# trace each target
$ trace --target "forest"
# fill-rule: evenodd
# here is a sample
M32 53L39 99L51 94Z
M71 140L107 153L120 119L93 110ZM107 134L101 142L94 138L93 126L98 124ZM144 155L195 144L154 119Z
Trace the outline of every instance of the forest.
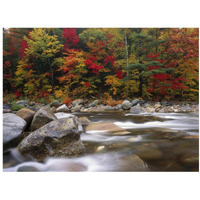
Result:
M27 98L37 102L50 102L56 99L66 103L71 99L84 98L89 99L93 98L102 99L108 99L112 105L112 100L117 100L138 98L153 101L169 100L188 101L198 101L199 83L199 28L3 28L3 99L4 103L15 100Z

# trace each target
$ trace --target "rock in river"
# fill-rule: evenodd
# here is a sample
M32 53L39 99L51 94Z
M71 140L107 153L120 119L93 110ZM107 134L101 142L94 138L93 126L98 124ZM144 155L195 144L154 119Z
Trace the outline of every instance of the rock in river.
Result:
M126 100L125 99L122 103L122 107L125 111L126 110L130 109L132 105L130 101Z
M96 132L100 131L101 133L101 131L109 133L113 133L121 135L130 133L131 132L129 132L122 128L112 123L108 123L101 122L97 123L90 123L86 128L87 133L89 131L98 131Z
M7 113L3 114L3 147L4 151L8 149L9 148L14 147L19 143L22 138L22 134L24 129L25 129L26 125L26 121L20 117L12 113Z
M31 131L35 131L34 130L38 129L51 121L56 120L57 118L48 106L44 106L46 107L43 107L39 110L38 110L34 116L33 120L32 121L31 127Z
M59 119L51 122L33 132L24 139L18 146L18 150L23 156L31 157L36 160L41 161L47 157L51 156L54 157L70 157L78 155L84 153L85 149L83 144L80 138L79 132L82 131L82 127L77 117L77 116L65 119Z

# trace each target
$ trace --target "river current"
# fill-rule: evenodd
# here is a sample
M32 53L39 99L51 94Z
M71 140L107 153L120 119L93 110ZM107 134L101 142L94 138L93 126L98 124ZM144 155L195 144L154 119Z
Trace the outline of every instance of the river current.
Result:
M123 112L105 112L101 113L72 113L80 117L86 116L91 122L100 122L113 123L126 130L125 132L109 133L105 131L99 130L86 131L80 135L87 152L82 156L74 158L47 158L43 163L24 161L20 160L20 156L15 154L15 150L11 150L11 152L4 155L4 171L20 171L19 169L25 166L31 166L40 171L86 171L93 172L132 171L198 171L199 169L198 161L199 153L199 141L198 137L199 133L199 117L198 113L156 113L150 114L144 113L139 115ZM177 136L177 131L186 131L189 135L182 137Z

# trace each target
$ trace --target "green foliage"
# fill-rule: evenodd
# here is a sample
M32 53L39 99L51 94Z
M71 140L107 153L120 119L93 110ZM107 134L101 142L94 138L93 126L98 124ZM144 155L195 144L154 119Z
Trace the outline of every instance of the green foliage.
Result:
M11 109L14 111L17 111L23 108L25 107L17 104L16 103L14 100L11 105Z

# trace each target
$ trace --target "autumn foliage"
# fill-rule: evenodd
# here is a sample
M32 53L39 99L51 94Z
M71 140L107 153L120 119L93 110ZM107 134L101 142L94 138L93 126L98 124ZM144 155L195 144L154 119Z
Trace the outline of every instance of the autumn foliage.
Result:
M4 30L3 45L3 88L5 93L12 92L17 99L24 96L28 98L45 98L50 100L57 99L61 99L66 105L70 104L72 99L79 98L101 98L103 103L112 106L117 105L119 99L139 97L149 100L160 100L164 99L171 100L175 99L196 101L198 100L199 80L199 29L195 28L184 28L180 29L176 28L169 29L159 28L155 29L151 28L130 28L126 29L118 28L86 28L82 29L70 28L43 28L15 29L11 28Z

